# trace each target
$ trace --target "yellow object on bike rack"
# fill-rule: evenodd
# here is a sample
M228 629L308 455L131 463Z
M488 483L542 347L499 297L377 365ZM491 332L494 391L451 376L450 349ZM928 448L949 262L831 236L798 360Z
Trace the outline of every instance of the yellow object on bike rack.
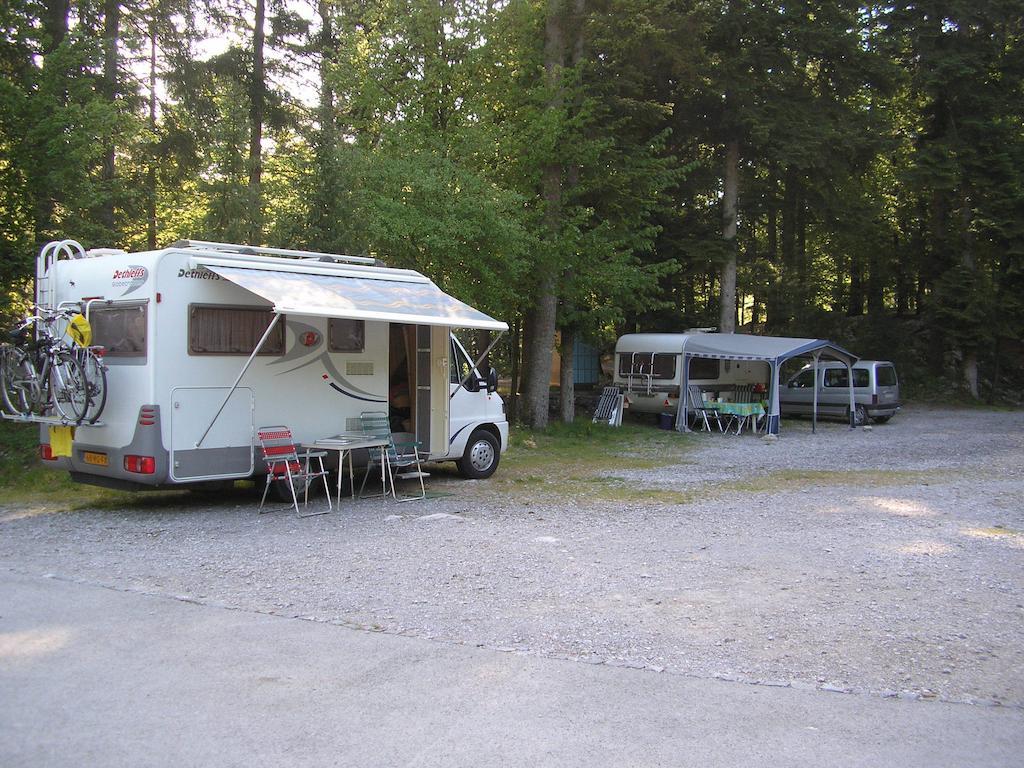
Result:
M77 344L82 347L87 347L91 345L92 339L92 332L91 325L87 319L81 314L76 314L69 322L66 332L72 339Z
M72 443L75 432L75 428L68 426L50 426L48 430L51 450L54 457L70 457L72 454Z

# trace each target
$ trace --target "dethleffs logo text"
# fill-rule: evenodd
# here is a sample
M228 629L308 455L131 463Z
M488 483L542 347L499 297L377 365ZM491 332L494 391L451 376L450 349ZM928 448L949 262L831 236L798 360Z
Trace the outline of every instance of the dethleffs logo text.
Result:
M176 277L181 278L191 279L212 280L221 280L220 276L203 268L193 269L188 269L180 268Z
M113 274L112 283L113 287L125 287L122 296L132 293L137 290L145 283L148 278L148 271L146 267L139 265L129 265L126 269L120 270L114 270Z

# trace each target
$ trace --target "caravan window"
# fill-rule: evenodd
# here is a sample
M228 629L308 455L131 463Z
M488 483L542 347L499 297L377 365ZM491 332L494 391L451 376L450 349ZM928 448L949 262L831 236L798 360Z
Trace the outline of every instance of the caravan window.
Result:
M203 305L189 305L189 355L247 355L251 354L275 316L269 308L211 306ZM282 355L285 348L285 321L282 316L260 350L259 355Z
M620 353L619 358L619 376L627 377L631 375L638 376L645 376L653 374L653 379L674 379L676 372L676 355L664 353L635 353Z
M695 358L690 358L689 371L688 376L690 380L717 380L720 376L720 360L715 358Z
M359 319L339 318L331 318L329 322L329 352L346 352L350 353L363 352L365 343L365 322Z
M93 336L92 344L106 348L104 359L135 358L145 358L147 354L147 303L135 303L127 305L103 306L93 307L88 314Z

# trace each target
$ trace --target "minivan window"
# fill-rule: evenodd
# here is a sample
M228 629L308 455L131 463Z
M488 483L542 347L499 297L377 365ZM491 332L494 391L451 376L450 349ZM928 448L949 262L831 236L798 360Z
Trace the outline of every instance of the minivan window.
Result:
M878 366L876 369L876 378L877 386L897 386L897 379L895 369L893 366Z
M824 387L848 387L848 380L847 369L843 368L834 368L825 370L824 383ZM854 388L865 388L869 386L869 373L867 369L863 368L854 368Z
M794 388L809 388L813 386L814 373L813 369L808 369L800 373L789 382L789 387Z

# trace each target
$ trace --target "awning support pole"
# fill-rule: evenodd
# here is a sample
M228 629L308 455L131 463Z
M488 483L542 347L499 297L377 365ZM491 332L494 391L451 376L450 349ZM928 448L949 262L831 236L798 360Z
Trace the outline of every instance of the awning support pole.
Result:
M507 331L499 331L496 337L490 343L481 355L478 357L469 373L459 382L459 386L450 394L450 400L458 392L473 375L473 371L478 370L480 363L486 358L489 353L505 333Z
M223 411L232 395L237 388L241 380L248 369L275 327L281 315L275 312L273 319L244 365L210 423L194 446L198 449Z
M852 365L846 360L848 376L850 407L850 428L854 430L856 421L855 408L856 410L855 401L854 389L853 370Z
M812 434L816 433L816 426L818 415L818 386L819 362L820 352L813 353L814 368L813 389L813 401L812 424Z

